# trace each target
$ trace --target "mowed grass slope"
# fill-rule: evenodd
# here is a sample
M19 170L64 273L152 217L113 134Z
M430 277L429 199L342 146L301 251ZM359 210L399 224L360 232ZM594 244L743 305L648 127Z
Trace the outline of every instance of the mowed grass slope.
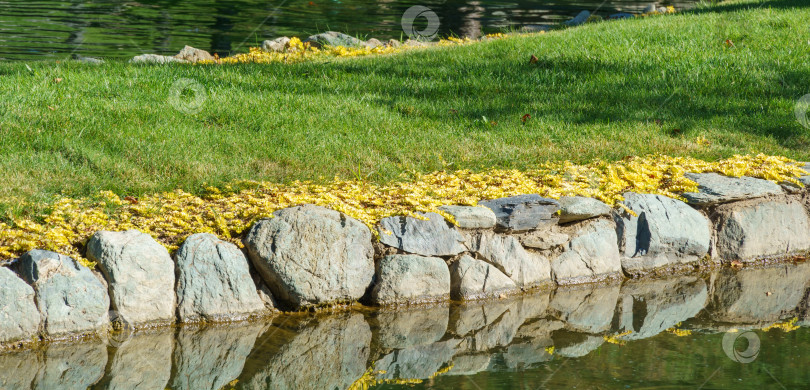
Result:
M0 197L46 202L55 195L84 196L108 189L125 196L182 188L192 192L242 179L285 182L298 179L363 178L384 183L411 169L424 172L441 169L528 168L549 160L588 161L658 153L713 159L743 153L766 153L810 160L810 131L798 122L793 112L798 99L810 92L810 9L804 1L733 2L680 14L592 24L546 34L516 37L456 47L426 49L382 57L338 60L326 63L219 66L136 66L119 62L96 66L70 62L0 63L0 189ZM183 78L197 81L206 93L200 112L184 113L168 101L173 83ZM13 208L16 201L6 199L4 207ZM534 65L528 62L532 54L539 59Z

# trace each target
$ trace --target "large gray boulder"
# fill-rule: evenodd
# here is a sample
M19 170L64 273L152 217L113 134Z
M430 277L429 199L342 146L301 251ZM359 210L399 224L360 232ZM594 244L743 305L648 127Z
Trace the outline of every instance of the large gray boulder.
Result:
M551 261L551 267L556 283L560 285L595 282L620 275L622 270L620 254L618 249L616 232L614 224L604 219L587 223L575 233L573 238L564 247L564 252Z
M378 227L380 240L385 245L410 253L426 256L452 256L467 250L462 244L464 240L462 236L455 228L451 227L441 215L434 213L419 214L428 219L424 220L411 217L400 216L388 217L381 220Z
M273 218L259 221L251 228L244 240L250 259L279 302L294 309L306 306L358 300L363 296L375 274L371 233L365 225L336 211L313 205L303 205L276 211Z
M517 238L513 236L483 231L485 232L472 232L468 234L467 244L470 250L478 255L482 259L493 265L511 279L519 287L524 289L547 284L551 282L551 270L549 262L545 257L539 254L526 251L521 245Z
M419 303L447 301L450 297L450 273L444 260L434 257L426 257L415 255L391 255L382 258L379 262L375 285L371 293L371 298L374 303L381 305Z
M87 244L87 255L90 260L97 262L107 281L112 310L117 313L117 319L132 326L170 323L174 321L175 311L175 297L173 293L175 286L174 264L167 250L150 236L137 230L130 230L125 232L117 232L101 231L94 234Z
M221 240L210 234L195 234L188 237L176 254L176 261L175 265L177 281L176 288L178 317L181 322L238 320L264 311L265 307L257 292L256 287L249 273L248 261L240 249L232 244Z
M570 197L564 196L559 199L560 211L559 223L568 223L592 218L607 215L611 212L612 208L603 202L592 198L577 196Z
M332 31L328 31L323 33L312 35L307 38L303 43L311 43L314 47L328 46L337 47L335 46L354 47L359 47L364 46L364 41L343 33Z
M478 204L489 208L495 213L497 220L497 227L502 230L517 232L531 230L543 226L551 225L557 223L558 218L557 212L560 208L559 204L556 200L542 197L536 194L525 194L511 197L480 201Z
M44 250L33 250L26 253L17 261L17 272L35 290L38 309L43 319L43 336L50 338L56 338L89 332L106 327L109 321L108 314L110 303L106 288L91 270L67 256Z
M473 206L446 205L448 206L440 206L439 210L443 211L453 216L456 222L458 227L470 229L483 228L491 228L495 226L496 222L496 217L493 211L487 207Z
M717 232L717 256L724 260L750 260L762 257L785 255L810 249L810 218L805 208L799 201L791 199L784 200L776 199L727 204L718 207L715 213L715 228Z
M738 178L725 176L715 173L704 173L698 174L692 173L688 173L684 176L698 183L698 192L694 193L684 193L683 196L687 199L688 203L701 206L747 199L783 194L781 187L777 184L770 181L748 177L742 177Z
M0 266L0 302L4 302L0 307L0 345L8 344L20 341L32 341L38 332L41 321L41 316L36 306L34 290L13 272L7 268Z
M450 288L452 300L472 300L512 293L519 290L515 283L495 266L484 261L474 259L468 255L464 255L450 266L451 283Z
M282 52L286 51L287 45L290 41L290 38L286 37L281 37L271 40L267 40L263 41L262 46L262 50L269 52Z
M665 196L646 194L624 193L624 205L638 215L633 216L626 212L618 212L613 215L616 222L623 269L630 274L643 274L660 267L670 267L697 262L708 253L711 239L710 222L705 216L685 203Z

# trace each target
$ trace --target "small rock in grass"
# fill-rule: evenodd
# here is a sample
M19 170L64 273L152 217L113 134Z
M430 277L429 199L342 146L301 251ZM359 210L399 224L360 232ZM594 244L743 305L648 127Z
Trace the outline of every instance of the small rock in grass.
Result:
M44 250L33 250L26 253L18 260L17 271L26 282L33 287L36 294L37 305L43 319L43 332L46 337L52 338L89 332L106 326L109 322L108 313L110 303L106 288L91 270L67 256Z
M327 32L310 36L303 43L310 43L315 47L326 46L337 47L335 46L354 47L362 47L365 43L359 39L346 34L333 31L327 31Z
M401 46L402 46L402 42L398 41L400 40L393 39L391 39L386 42L386 45L393 48L397 48Z
M363 45L367 48L371 49L383 46L385 44L379 40L375 38L371 38L363 43Z
M652 3L650 4L649 4L643 9L643 13L647 13L647 14L656 12L657 10L656 4Z
M100 65L105 63L105 61L101 59L91 57L87 57L79 55L74 53L72 56L72 60L79 62L82 62L95 65Z
M182 322L236 320L261 312L265 306L259 296L249 273L248 261L240 249L232 244L221 240L210 234L195 234L188 237L176 254L176 266L177 283L176 292L178 300L177 315Z
M484 261L474 259L468 255L464 255L457 261L452 264L450 268L451 278L451 297L455 300L471 300L501 295L519 290L513 281L494 266Z
M290 38L286 37L281 37L271 40L267 40L263 41L262 46L262 50L269 52L283 52L287 49L287 45L290 41Z
M397 248L405 252L427 256L453 256L466 250L463 244L464 238L456 229L448 225L447 221L441 215L434 213L419 214L427 218L427 221L411 217L399 216L383 218L379 224L379 232L380 242L391 247Z
M444 206L440 206L439 209L453 216L459 228L468 228L472 229L477 228L491 228L495 226L496 221L496 217L493 211L487 207L475 206L467 206L448 205Z
M174 264L167 250L149 235L136 230L130 230L123 232L100 231L94 234L87 244L87 255L90 260L97 262L108 283L109 295L111 299L111 307L116 313L118 319L132 326L144 324L164 324L173 322L175 315L175 279Z
M376 282L371 294L372 301L381 305L448 301L450 297L450 273L444 260L434 257L426 257L414 255L391 255L381 259L377 268Z
M583 220L600 216L607 215L612 211L611 207L604 203L596 199L578 196L570 197L564 196L559 199L560 211L559 223L565 223Z
M209 52L186 45L179 53L174 56L175 58L189 62L194 63L202 61L212 61L215 59Z
M584 10L583 10L572 19L568 20L563 23L569 26L576 26L580 25L584 23L588 20L591 15L590 11Z
M147 63L156 64L179 63L187 63L187 61L176 58L171 56L167 56L152 54L143 54L138 56L133 57L130 61L132 63Z

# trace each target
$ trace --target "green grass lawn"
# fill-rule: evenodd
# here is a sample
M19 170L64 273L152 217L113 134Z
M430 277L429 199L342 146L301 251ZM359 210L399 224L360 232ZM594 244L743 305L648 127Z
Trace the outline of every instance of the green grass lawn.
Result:
M779 154L798 159L810 159L810 129L802 127L793 113L797 100L810 91L810 8L804 0L757 2L730 2L673 15L597 23L539 35L515 37L463 46L429 49L372 58L343 59L325 63L219 66L139 66L112 62L99 66L68 62L0 62L0 191L0 196L47 203L54 195L83 196L109 189L123 196L181 188L193 192L241 179L276 181L356 176L379 182L391 181L404 171L494 167L527 168L549 160L583 162L657 153L714 159L743 153ZM200 112L186 114L169 103L172 85L183 77L197 81L206 93ZM12 210L14 201L6 201L5 207ZM532 54L540 61L529 64Z

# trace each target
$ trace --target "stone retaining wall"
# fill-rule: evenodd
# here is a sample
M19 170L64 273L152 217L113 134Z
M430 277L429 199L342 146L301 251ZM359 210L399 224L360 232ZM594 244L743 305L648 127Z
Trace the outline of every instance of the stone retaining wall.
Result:
M478 202L479 206L444 206L440 210L455 220L453 225L438 213L426 213L413 217L388 217L377 224L378 241L365 225L338 212L309 204L276 211L273 218L259 221L244 235L244 250L208 234L191 235L172 258L166 249L146 234L137 231L96 233L87 243L86 256L99 265L93 272L70 258L47 251L33 250L0 270L0 301L12 303L0 308L0 344L8 345L104 332L112 325L136 328L181 323L234 321L271 314L277 309L292 310L356 302L372 305L403 305L499 297L551 286L593 283L659 273L694 272L701 267L799 256L810 249L810 218L808 194L803 188L751 178L733 178L712 174L688 174L699 186L699 192L683 194L687 202L657 195L626 193L623 208L613 208L593 198L566 197L556 200L530 194ZM810 175L800 179L810 185Z

